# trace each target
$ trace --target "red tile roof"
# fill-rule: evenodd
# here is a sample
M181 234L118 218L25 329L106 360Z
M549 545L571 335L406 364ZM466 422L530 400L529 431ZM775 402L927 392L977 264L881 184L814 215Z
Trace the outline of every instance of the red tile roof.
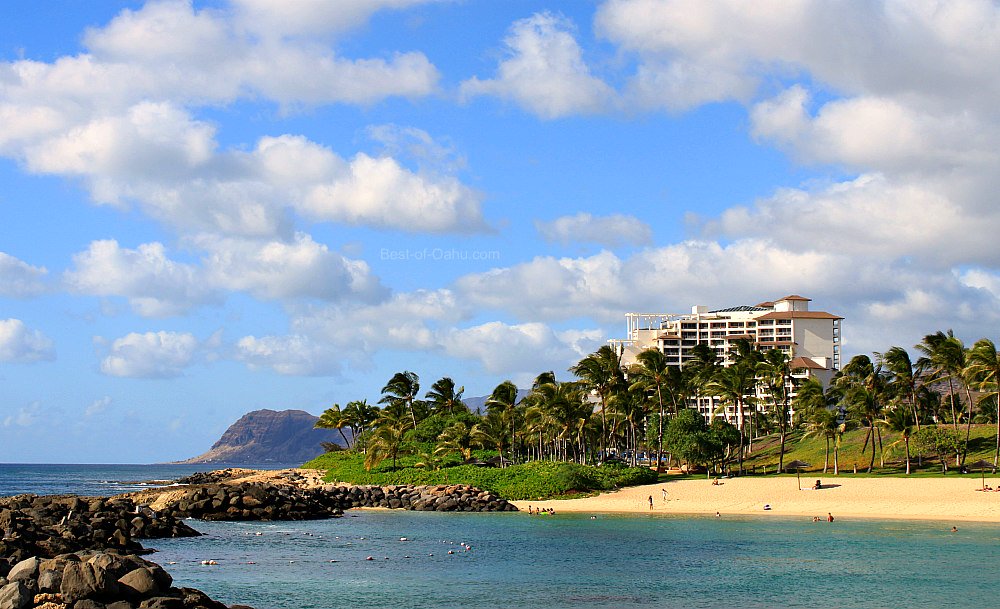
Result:
M779 301L811 301L811 299L798 295L793 294L780 299Z
M791 369L807 369L823 370L827 369L810 358L802 357L793 358L789 364Z

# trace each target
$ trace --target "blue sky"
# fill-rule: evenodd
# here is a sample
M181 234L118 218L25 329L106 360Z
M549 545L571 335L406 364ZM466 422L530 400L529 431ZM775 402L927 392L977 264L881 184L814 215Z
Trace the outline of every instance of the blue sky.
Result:
M345 0L284 2L233 0L229 2L58 2L0 7L0 379L0 462L151 462L185 458L205 450L232 421L253 408L301 408L317 414L334 402L371 399L395 370L414 370L426 387L445 374L480 396L506 378L523 384L545 369L560 373L622 330L626 311L685 312L695 303L724 308L798 293L813 298L813 307L844 315L845 355L916 344L924 334L950 328L967 341L996 336L999 306L996 185L1000 167L1000 14L991 2L676 2L668 0L518 1Z

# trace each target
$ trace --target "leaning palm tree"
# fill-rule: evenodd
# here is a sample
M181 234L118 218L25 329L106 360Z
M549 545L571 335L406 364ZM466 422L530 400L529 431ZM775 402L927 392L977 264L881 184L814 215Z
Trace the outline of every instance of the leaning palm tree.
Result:
M604 345L593 353L587 356L569 370L580 378L584 386L597 394L600 402L602 422L600 443L602 452L606 452L606 409L608 400L612 394L625 388L625 382L620 357L617 352L608 345Z
M415 429L418 423L417 410L417 397L420 387L418 374L408 371L403 371L395 374L381 390L383 397L379 400L379 404L402 405L410 415L412 424Z
M315 424L314 428L331 429L336 429L340 434L344 441L347 448L351 448L351 443L343 432L343 428L350 425L350 420L341 410L340 405L335 403L323 412Z
M826 443L826 449L824 461L823 473L826 473L829 465L831 439L834 441L834 475L839 475L839 453L840 441L844 432L845 424L839 421L839 413L835 410L822 406L808 412L805 431L802 437L803 440L813 436L820 436L824 438Z
M977 388L984 393L983 399L994 397L997 403L997 417L996 448L994 456L994 467L997 467L1000 456L1000 356L994 343L989 339L981 339L974 344L969 354L969 371L972 377L977 379Z
M911 474L910 457L910 442L913 432L913 422L910 409L902 405L896 407L885 411L883 418L876 422L890 431L899 433L900 439L889 446L887 450L900 443L904 444L905 454L906 475Z
M435 412L447 415L452 415L458 412L468 412L468 408L462 400L463 395L465 390L464 386L456 389L455 382L449 377L443 377L434 383L431 388L425 395L429 402L431 407Z

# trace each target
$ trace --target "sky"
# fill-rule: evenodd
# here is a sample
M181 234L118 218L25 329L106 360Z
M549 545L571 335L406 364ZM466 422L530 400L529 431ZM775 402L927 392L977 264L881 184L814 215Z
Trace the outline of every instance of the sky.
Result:
M317 414L332 404L377 397L394 371L414 370L425 388L449 375L472 396L484 395L505 378L524 385L543 370L568 380L567 367L624 331L625 312L684 313L697 304L720 308L802 294L814 308L843 315L844 356L916 345L925 334L950 329L967 342L996 337L1000 313L1000 7L988 1L782 2L635 0L370 0L83 2L68 0L0 5L0 462L146 463L183 459L205 451L239 416L254 409L302 409Z

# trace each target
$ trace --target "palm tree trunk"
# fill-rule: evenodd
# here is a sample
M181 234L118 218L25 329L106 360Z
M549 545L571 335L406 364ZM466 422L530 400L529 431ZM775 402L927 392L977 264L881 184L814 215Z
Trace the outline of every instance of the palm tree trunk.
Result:
M827 435L826 439L826 446L824 462L823 473L827 473L829 462L830 443L830 439Z
M663 437L663 425L664 413L661 386L657 383L657 394L659 406L658 431L657 448L657 455L656 472L659 473L662 471L661 461Z
M909 439L908 435L903 437L904 443L906 463L906 475L909 475L911 473L910 462Z
M839 475L839 439L835 439L834 448L834 475Z
M998 390L997 396L997 425L996 444L996 448L993 465L995 469L998 465L998 460L1000 460L1000 390ZM1000 381L1000 378L997 379ZM997 387L1000 389L1000 386Z
M966 438L962 450L962 457L960 465L964 466L967 456L969 439L970 439L972 419L972 398L970 389L968 383L964 382L968 403L968 416L966 428Z

